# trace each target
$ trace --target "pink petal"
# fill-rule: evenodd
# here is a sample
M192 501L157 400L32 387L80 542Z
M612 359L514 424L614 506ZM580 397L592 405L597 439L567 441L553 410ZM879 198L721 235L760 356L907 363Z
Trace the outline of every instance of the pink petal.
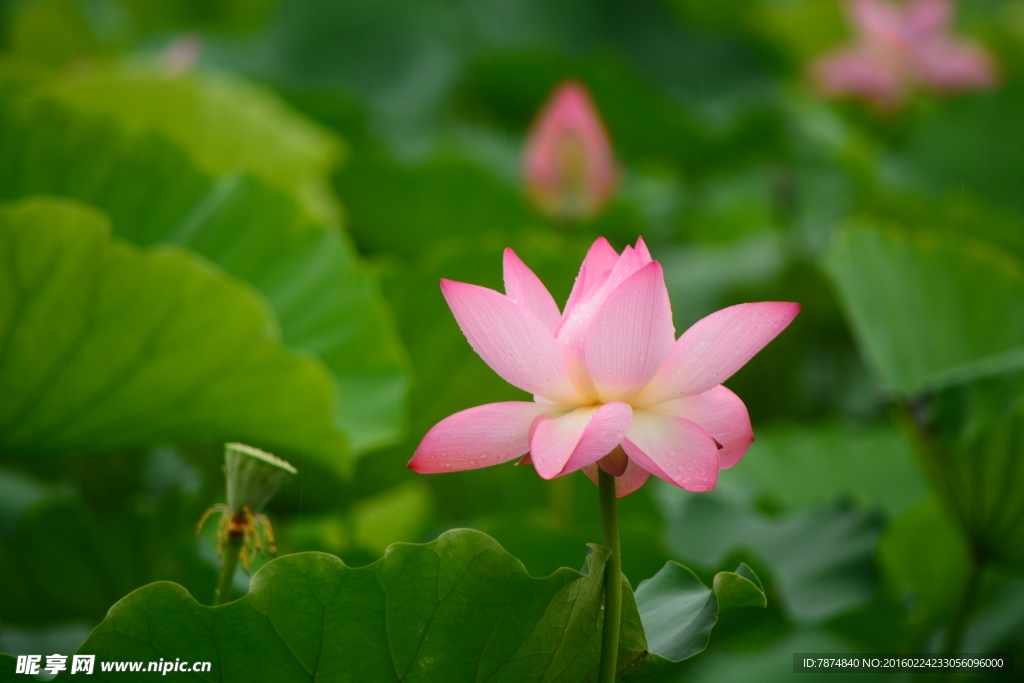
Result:
M533 313L554 334L560 321L561 314L553 298L541 281L522 261L511 248L506 248L503 258L505 293L511 299Z
M589 287L579 302L574 305L571 312L568 308L556 333L556 337L562 349L566 362L569 375L573 383L584 395L593 400L598 398L597 391L588 371L586 359L586 344L587 332L595 317L611 292L644 266L636 252L628 245L619 257L611 271L601 277L594 287Z
M638 237L635 249L636 252L640 258L643 265L652 262L652 257L642 237Z
M472 347L493 370L512 385L529 392L543 396L558 403L581 403L581 397L570 382L562 353L550 330L530 311L498 292L474 285L441 279L442 291L460 327Z
M612 270L619 258L619 254L615 251L604 237L600 237L594 242L584 260L566 304L563 317L567 317L570 312L583 297L598 284L601 277Z
M660 264L653 261L644 266L611 292L597 311L585 334L585 357L587 369L601 401L624 400L635 395L645 387L661 366L675 340L669 298Z
M911 0L903 6L905 31L910 36L921 36L934 35L945 30L951 18L953 11L953 4L947 0Z
M664 363L649 385L632 403L636 405L650 405L681 396L700 394L722 383L743 366L790 323L800 310L800 304L784 302L760 302L735 305L711 314L690 327L672 346Z
M986 51L968 44L956 42L943 37L928 41L924 41L914 46L913 55L923 81L934 88L947 91L986 87L992 85L995 80L995 71L992 60Z
M904 17L901 9L894 4L885 0L850 0L848 4L851 17L859 32L866 37L885 40L899 40L903 34L904 26Z
M622 445L630 459L635 460L643 469L679 487L693 491L709 491L715 488L720 467L719 450L712 437L697 425L688 420L647 410L634 410L633 423Z
M613 267L606 281L601 284L594 296L606 296L645 265L640 256L634 248L627 245Z
M446 418L434 426L423 438L408 466L418 473L433 473L474 469L503 463L526 453L529 449L528 435L532 424L537 417L550 412L553 406L529 402L505 402L479 406L462 411Z
M616 477L616 497L621 498L633 492L638 489L646 482L651 473L645 470L633 460L629 459L625 472L620 476ZM598 484L598 465L594 464L588 466L583 469L587 476L593 481L595 485Z
M883 106L893 106L901 100L904 94L904 83L893 66L882 60L871 52L856 48L836 52L816 62L812 68L812 73L819 88L826 96L835 97L847 95L857 95L876 102Z
M676 399L648 407L649 410L687 419L700 427L722 446L719 453L721 469L732 467L741 459L753 441L754 437L748 412L740 397L725 387L720 385L700 394Z
M630 427L632 410L627 403L613 402L597 407L579 408L565 415L539 420L534 427L530 443L531 459L540 476L547 479L579 469L595 462L606 455L620 443Z

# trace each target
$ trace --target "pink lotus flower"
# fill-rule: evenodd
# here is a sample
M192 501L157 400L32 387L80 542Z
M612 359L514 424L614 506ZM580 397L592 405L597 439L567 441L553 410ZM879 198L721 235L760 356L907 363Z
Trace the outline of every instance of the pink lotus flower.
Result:
M441 289L460 327L476 352L506 381L534 395L534 402L504 402L473 407L444 419L427 433L408 465L420 474L480 468L509 461L526 454L542 478L548 479L582 469L596 481L598 466L616 477L618 497L638 489L652 474L692 492L714 489L720 469L736 465L754 439L744 402L721 384L787 326L801 308L796 303L768 302L735 305L703 318L676 340L662 268L650 255L642 239L619 255L602 237L590 248L562 314L540 279L508 248L504 256L505 294L470 284L441 280Z
M550 217L562 220L583 220L596 214L610 198L618 183L618 177L608 136L585 88L580 84L570 81L560 85L542 109L529 134L523 165L523 172L528 191L539 207Z
M952 0L911 0L900 5L883 0L848 0L848 10L857 34L856 44L826 56L811 67L820 89L829 96L857 95L884 108L891 108L900 104L912 87L920 85L934 90L948 92L985 87L993 84L995 79L993 61L982 47L954 39L948 28L954 9Z

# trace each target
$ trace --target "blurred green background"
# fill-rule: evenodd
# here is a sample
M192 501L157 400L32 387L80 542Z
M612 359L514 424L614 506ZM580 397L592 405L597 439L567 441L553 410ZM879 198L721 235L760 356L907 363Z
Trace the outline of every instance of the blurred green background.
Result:
M952 639L964 653L1014 652L1024 667L1024 199L1024 0L963 0L955 28L986 44L1000 63L1001 83L994 90L943 98L920 94L898 111L882 114L856 102L824 103L807 83L806 63L849 38L842 7L834 0L618 1L390 0L0 0L0 652L73 652L116 600L152 580L177 580L203 602L211 597L219 568L211 525L197 538L193 526L207 507L223 500L222 442L241 440L289 459L301 472L269 505L281 553L327 550L354 567L372 562L394 541L428 541L445 529L469 525L492 535L536 576L583 564L584 543L600 540L596 488L580 473L547 483L523 466L421 477L404 467L426 429L453 412L482 403L524 399L473 354L439 293L439 277L501 289L501 250L510 245L564 303L585 250L601 234L619 249L642 235L665 269L678 332L713 310L744 301L797 300L804 310L787 331L728 382L748 405L758 441L711 494L691 494L655 480L620 503L625 573L635 585L675 558L706 579L745 560L765 582L770 604L723 621L708 652L675 668L665 679L718 682L789 679L793 652L938 652ZM603 214L583 225L552 224L526 202L518 170L526 130L554 86L570 76L587 84L611 134L624 182Z

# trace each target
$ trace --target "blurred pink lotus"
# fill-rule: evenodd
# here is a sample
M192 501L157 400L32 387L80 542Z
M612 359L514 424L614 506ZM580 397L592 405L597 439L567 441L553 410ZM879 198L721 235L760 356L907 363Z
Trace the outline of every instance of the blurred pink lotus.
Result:
M847 5L858 39L852 46L834 52L812 64L812 73L822 92L829 96L857 95L884 108L892 108L902 103L910 89L919 85L944 93L991 86L996 81L993 60L981 46L955 39L948 28L954 9L953 0L912 0L898 5L886 0L848 0Z
M594 480L599 466L616 477L618 497L638 489L651 474L693 492L714 489L720 469L736 465L754 438L745 404L722 384L789 324L801 308L796 303L768 302L735 305L703 318L676 340L662 268L650 255L642 239L619 255L602 237L590 248L562 314L540 279L508 248L504 256L505 294L470 284L441 280L442 291L460 327L476 352L506 381L534 395L534 402L504 402L473 407L444 419L426 434L409 464L416 472L429 473L473 469L510 461L526 453L541 477L548 479L582 469Z
M607 203L618 184L618 176L609 139L602 122L584 86L570 80L560 85L542 109L530 130L523 162L523 173L528 191L541 210L554 220L578 221L592 217Z
M163 51L160 56L161 67L169 76L180 76L193 70L201 57L203 49L202 38L196 33L185 33L174 39Z

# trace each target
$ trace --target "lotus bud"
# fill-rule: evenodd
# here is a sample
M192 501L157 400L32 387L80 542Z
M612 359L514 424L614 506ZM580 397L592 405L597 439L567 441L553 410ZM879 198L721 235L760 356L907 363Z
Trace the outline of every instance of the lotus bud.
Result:
M609 137L585 87L570 80L559 86L541 110L530 131L523 161L523 172L528 193L540 209L552 219L566 221L581 221L596 215L611 197L619 181Z

